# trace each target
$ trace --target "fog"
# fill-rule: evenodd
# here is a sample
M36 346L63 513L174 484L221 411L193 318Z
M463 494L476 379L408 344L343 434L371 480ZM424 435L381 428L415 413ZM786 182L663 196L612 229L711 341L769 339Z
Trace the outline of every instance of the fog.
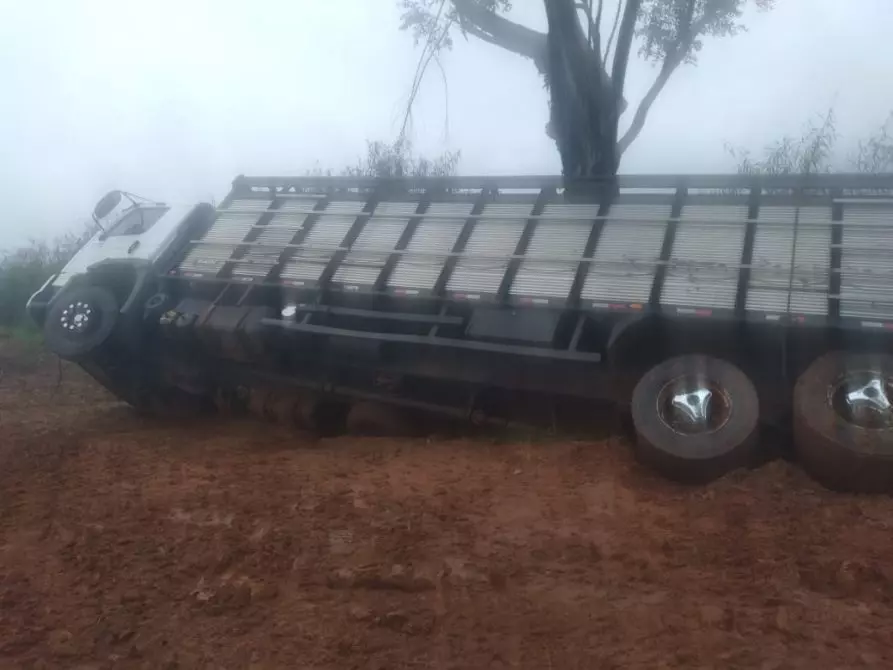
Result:
M398 131L419 53L409 35L398 31L399 11L394 0L181 1L61 0L26 3L4 0L0 37L0 77L4 97L0 110L0 190L4 211L0 229L0 248L62 233L85 218L96 199L113 187L172 202L221 198L236 174L299 174L315 166L339 168L363 152L366 139L392 139ZM893 88L888 85L893 63L893 2L886 0L779 0L774 12L747 14L748 32L732 39L707 40L697 67L682 67L653 108L647 127L623 161L622 172L685 172L733 170L724 143L758 149L783 133L796 133L810 117L835 105L843 138L855 138L880 125L893 105ZM446 83L436 67L427 75L414 111L411 136L420 154L460 149L462 174L556 173L560 168L555 146L544 134L547 94L531 62L477 41L460 39L443 60ZM657 71L636 59L630 70L626 97L637 102ZM545 25L541 0L517 0L514 18L535 28Z

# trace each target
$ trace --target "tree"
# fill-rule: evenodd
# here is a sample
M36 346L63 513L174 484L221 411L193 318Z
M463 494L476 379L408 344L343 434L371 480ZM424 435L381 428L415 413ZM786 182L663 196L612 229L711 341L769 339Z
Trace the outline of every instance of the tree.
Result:
M612 21L606 20L605 0L544 0L547 25L545 34L508 19L512 0L398 0L403 11L401 29L410 30L423 49L410 100L411 104L428 64L452 45L455 32L478 39L531 60L544 80L550 95L550 120L546 130L559 149L564 175L569 178L615 174L624 153L641 133L651 108L679 66L696 62L706 36L732 36L745 29L740 20L749 3L763 10L771 9L775 0L616 0ZM640 57L659 66L655 80L637 106L623 135L619 131L621 118L628 106L623 92L634 39L638 38ZM606 39L603 32L610 22L611 27Z
M865 174L878 174L893 171L893 112L888 116L884 123L866 137L858 141L850 155L845 158L838 155L837 150L840 137L837 131L835 114L833 108L806 125L799 137L785 136L767 146L759 159L754 159L748 150L726 146L727 150L737 162L737 171L742 174L772 175L802 173L806 174L831 172L837 170L850 170Z
M50 275L60 270L81 246L87 242L97 231L96 223L91 222L84 224L79 233L69 232L50 241L31 240L28 246L9 252L0 252L0 328L20 328L30 324L25 309L27 301L33 293L37 291Z
M851 160L852 165L858 172L875 174L893 171L893 120L893 112L891 112L883 124L874 132L866 138L858 142L856 153Z

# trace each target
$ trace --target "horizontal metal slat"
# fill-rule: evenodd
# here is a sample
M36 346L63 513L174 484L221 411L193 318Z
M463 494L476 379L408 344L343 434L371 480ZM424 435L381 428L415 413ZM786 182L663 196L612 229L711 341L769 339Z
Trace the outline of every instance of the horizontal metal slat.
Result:
M225 264L231 257L237 245L210 246L195 247L189 251L184 259L178 267L178 271L193 272L207 274L215 274L220 271Z
M532 212L532 204L489 204L484 207L483 214L493 213L505 216L518 216L497 221L480 220L474 227L464 250L465 255L457 263L447 285L448 291L468 291L495 294L498 290L508 265L509 260L481 259L474 259L475 254L483 254L493 256L503 255L507 257L513 254L527 222L526 217Z
M259 220L263 213L272 203L268 200L245 200L233 200L228 207L219 213L217 218L202 238L203 242L241 242Z
M424 290L432 290L443 268L447 256L414 256L413 253L440 253L447 254L451 252L470 212L474 209L472 203L431 203L425 214L432 214L436 217L454 217L452 218L422 218L407 246L403 255L397 263L387 282L386 286Z
M889 228L893 223L893 208L888 205L866 204L850 204L843 207L843 224L845 227L861 225L861 226Z
M193 246L178 267L178 271L208 274L217 274L230 258L235 250L257 223L265 210L271 206L270 198L256 198L254 199L235 199L219 211L216 219L201 239L204 244Z
M267 276L276 264L287 246L303 226L309 215L292 211L312 208L316 203L316 199L293 199L283 202L281 207L275 211L268 224L261 228L254 241L259 246L251 247L233 268L233 275L237 277L251 277L262 278Z
M620 203L611 207L595 250L581 292L581 299L603 302L620 302L643 303L648 301L656 270L656 263L659 258L671 212L671 204L644 205Z
M841 244L841 260L840 312L843 317L893 320L893 232L887 228L893 221L893 208L886 204L846 204L843 210L843 226Z
M686 205L681 213L660 300L662 304L731 309L735 306L740 262L743 248L748 209L747 205ZM739 222L740 225L716 225L716 221ZM679 268L673 264L682 260Z
M536 225L511 287L509 294L519 296L567 298L577 272L578 262L573 261L551 262L535 259L539 256L565 256L582 255L592 228L593 222L567 219L563 217L580 217L589 215L594 220L598 215L598 204L585 205L551 204L544 208L543 215L551 218L540 220Z
M414 202L382 202L377 205L374 211L378 216L395 218L379 218L367 220L351 247L351 251L343 259L333 277L333 281L348 284L370 285L374 284L406 227L419 205Z
M829 279L831 231L831 211L829 207L807 207L799 209L791 207L761 207L756 230L751 274L746 309L765 311L787 311L787 291L790 285L794 292L791 298L791 311L812 314L826 314ZM783 226L761 226L764 221L786 224ZM796 248L792 256L796 225Z
M272 202L270 198L245 198L241 199L234 199L226 206L220 209L226 212L262 212L267 210L270 206Z
M782 290L754 288L748 291L746 309L750 311L761 311L773 313L791 313L820 316L827 315L828 307L827 292L806 292L794 291L789 293L786 289ZM790 309L787 308L790 295Z
M358 216L362 214L365 203L361 201L335 201L327 204L322 211L330 215L318 218L302 242L307 248L297 250L294 256L285 263L280 272L280 278L289 281L318 281L329 260L333 257L336 248L341 246ZM317 251L312 247L321 247Z
M335 215L320 217L305 238L303 243L313 246L336 247L341 244L351 227L363 210L365 203L358 201L330 202L322 212Z

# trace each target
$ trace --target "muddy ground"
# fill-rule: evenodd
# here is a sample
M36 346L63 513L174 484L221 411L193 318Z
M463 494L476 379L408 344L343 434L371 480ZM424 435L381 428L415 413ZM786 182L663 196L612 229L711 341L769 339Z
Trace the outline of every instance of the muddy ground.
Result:
M206 421L165 425L137 418L81 375L47 357L38 362L8 343L0 346L0 607L0 668L534 668L880 668L893 666L893 500L835 495L821 489L791 464L778 461L701 488L683 488L654 478L637 467L620 437L590 443L555 440L385 440L340 438L317 441L260 423Z

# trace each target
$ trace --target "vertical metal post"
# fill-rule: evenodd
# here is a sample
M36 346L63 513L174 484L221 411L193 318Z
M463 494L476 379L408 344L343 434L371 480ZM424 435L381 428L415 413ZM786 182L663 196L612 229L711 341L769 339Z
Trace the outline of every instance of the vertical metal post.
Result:
M408 222L394 248L395 252L402 251L406 249L430 205L433 198L433 194L431 189L427 189L423 194L419 202L415 212ZM391 253L386 261L375 282L374 287L374 291L380 291L384 289L394 269L401 257L400 253Z
M307 215L302 225L295 233L289 243L290 245L302 244L312 229L318 222L321 217L321 213L325 211L331 199L331 192L328 192L325 197L319 199L312 208L314 213ZM271 270L266 280L269 281L276 281L280 278L282 269L285 264L296 256L299 250L287 246L280 255L278 260Z
M616 191L609 187L601 191L599 206L596 214L598 218L594 220L577 269L568 297L568 306L578 309L580 305L580 297L590 267L591 261L603 232L607 216L616 197Z
M508 264L497 292L498 300L503 303L508 300L510 289L523 259L517 258L511 258ZM526 253L531 238L535 230L539 220L535 218L527 219L527 221L514 251L514 256L520 256ZM555 197L556 189L542 188L533 204L530 214L533 217L539 217L543 212L547 203Z
M749 288L757 222L761 202L762 188L757 181L751 185L749 196L747 220L741 258L735 304L735 314L740 317L744 315L746 310L747 293Z
M688 187L684 179L677 188L665 234L659 258L660 263L656 269L654 281L649 300L649 304L655 307L659 306L662 293L674 244L678 226L678 221L680 217L687 197Z
M839 319L841 306L840 296L842 281L841 269L842 265L843 224L844 206L842 202L834 202L842 197L842 189L835 189L831 191L832 205L831 243L830 256L829 279L828 312L828 317L835 321Z
M246 234L242 239L243 244L235 248L230 257L218 273L217 277L223 279L228 279L232 277L233 271L239 260L243 259L251 248L243 243L249 243L254 242L263 230L263 226L267 226L275 215L275 211L266 211L257 220L253 227ZM283 199L271 193L273 200L267 209L275 210L281 207L284 201Z
M382 188L380 185L370 193L365 205L347 233L340 246L348 249L336 251L328 262L319 279L319 290L324 292L339 266L349 252L349 250L371 217L382 198Z
M493 197L496 190L486 186L482 186L480 193L473 206L470 216L465 222L461 231L452 249L452 254L458 254L463 251L472 233L477 220L475 217L481 214L488 201ZM433 290L434 297L442 297L450 277L458 261L459 256L454 255L447 257Z
M803 189L796 189L793 194L795 205L795 211L794 226L792 238L792 247L790 257L789 275L787 289L786 315L790 316L794 274L795 270L796 256L798 240L800 217L800 209L803 198Z

